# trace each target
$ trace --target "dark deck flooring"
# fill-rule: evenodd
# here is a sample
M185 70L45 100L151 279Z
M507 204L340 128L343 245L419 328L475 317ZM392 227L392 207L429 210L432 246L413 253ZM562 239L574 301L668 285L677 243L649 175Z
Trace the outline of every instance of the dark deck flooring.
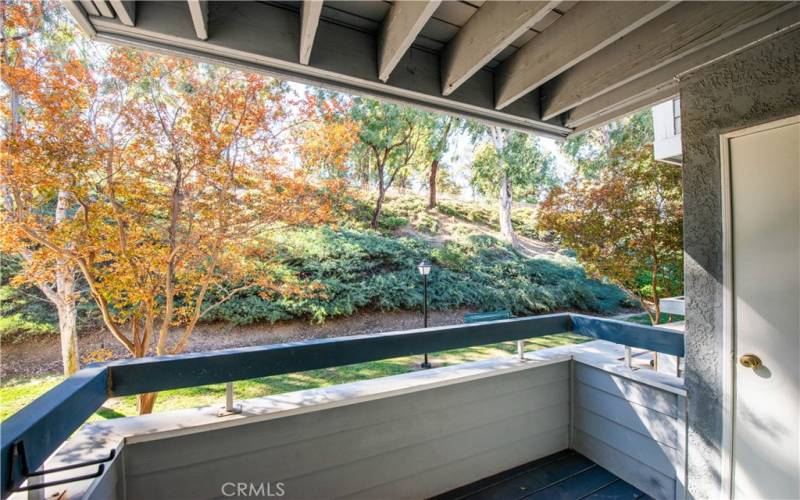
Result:
M443 494L435 498L439 500L472 499L494 499L498 500L527 499L537 500L548 499L630 500L651 498L639 490L575 451L566 450L475 482Z

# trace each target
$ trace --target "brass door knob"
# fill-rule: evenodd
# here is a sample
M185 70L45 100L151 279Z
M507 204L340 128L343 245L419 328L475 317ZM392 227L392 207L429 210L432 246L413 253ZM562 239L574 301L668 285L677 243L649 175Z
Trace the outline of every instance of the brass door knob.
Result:
M754 369L762 366L762 362L760 358L753 354L745 354L740 357L739 361L742 366L746 368L752 368Z

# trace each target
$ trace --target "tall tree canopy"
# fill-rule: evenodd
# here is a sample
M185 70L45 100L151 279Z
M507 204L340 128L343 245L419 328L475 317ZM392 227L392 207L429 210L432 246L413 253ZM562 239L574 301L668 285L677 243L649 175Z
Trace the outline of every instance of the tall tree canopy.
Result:
M555 184L557 179L554 173L555 160L552 154L544 152L541 148L539 139L524 133L502 129L495 127L473 126L472 132L475 142L479 144L473 161L471 182L478 192L486 196L498 197L501 235L515 247L518 242L511 223L511 214L514 200L535 201L544 190Z
M1 188L4 229L0 235L0 250L18 256L23 271L14 278L15 284L29 283L34 285L55 305L58 315L64 375L73 374L79 367L77 339L77 304L80 294L76 286L78 269L75 262L25 234L17 224L23 223L30 233L40 235L64 248L70 248L73 244L69 226L76 213L68 187L72 177L85 170L94 157L93 151L86 148L91 132L86 120L97 89L80 55L70 44L70 31L58 14L57 4L37 1L13 3L1 0L0 15L2 43L2 105L3 123Z
M298 123L293 129L294 140L302 166L322 178L346 181L354 172L351 155L359 140L359 124L350 116L352 102L335 93L322 91L308 93L301 107Z
M612 156L622 148L626 149L643 147L653 142L654 132L651 112L646 110L599 127L594 128L564 141L561 148L565 156L572 161L576 169L583 177L590 178L596 177L601 169L612 160Z
M420 153L422 164L428 166L428 208L435 208L437 203L437 186L442 160L448 149L450 139L462 126L462 120L446 115L430 113L424 113L420 123L422 138L422 145Z
M422 142L420 121L423 113L410 107L386 103L367 98L355 98L351 115L358 125L360 143L356 151L366 157L370 176L377 186L377 196L371 222L372 228L377 228L386 193L398 177L408 169Z

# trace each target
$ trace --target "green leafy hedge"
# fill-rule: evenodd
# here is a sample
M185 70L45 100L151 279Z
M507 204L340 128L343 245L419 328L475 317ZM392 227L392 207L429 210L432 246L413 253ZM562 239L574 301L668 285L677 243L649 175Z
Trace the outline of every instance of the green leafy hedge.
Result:
M525 258L503 243L488 236L469 236L436 248L419 239L400 237L388 237L370 230L314 228L287 232L273 240L280 250L283 273L292 273L313 292L299 297L281 296L254 289L220 306L208 320L220 320L243 324L264 321L275 321L298 317L320 322L332 317L350 315L360 309L397 310L419 308L422 300L422 285L415 265L424 258L432 259L435 266L430 278L430 307L441 310L468 307L484 310L507 308L517 315L544 313L556 310L573 309L609 313L626 304L626 294L615 286L587 278L583 270L573 259L561 256Z
M12 278L19 273L21 269L19 259L12 255L0 253L0 339L3 343L8 342L22 342L37 336L58 334L58 315L55 307L44 295L41 291L34 286L28 285L14 286L10 284ZM78 327L83 327L97 322L94 304L81 299L78 304ZM79 281L79 287L83 284Z

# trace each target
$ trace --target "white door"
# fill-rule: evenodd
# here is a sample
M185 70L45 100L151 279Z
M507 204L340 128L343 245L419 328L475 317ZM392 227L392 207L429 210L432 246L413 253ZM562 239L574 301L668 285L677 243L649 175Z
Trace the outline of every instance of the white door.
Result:
M734 361L733 376L733 413L732 494L737 499L800 499L800 273L800 117L727 135L729 177L732 286L732 324Z

